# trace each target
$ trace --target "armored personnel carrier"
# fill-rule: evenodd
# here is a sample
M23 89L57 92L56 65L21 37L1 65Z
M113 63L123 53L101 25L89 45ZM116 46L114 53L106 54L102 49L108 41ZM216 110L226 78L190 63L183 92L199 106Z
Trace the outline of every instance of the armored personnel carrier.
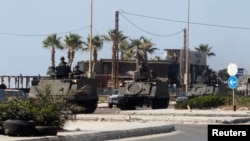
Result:
M202 73L201 75L197 76L196 83L192 84L192 86L189 92L191 94L194 96L208 95L213 94L223 94L227 92L227 85L223 83L221 79L219 78L215 72L211 72L207 67Z
M146 105L147 106L151 106L152 109L158 109L167 108L169 104L168 81L167 83L166 79L165 81L158 79L152 70L150 72L147 66L146 66L142 64L139 68L138 71L134 71L133 80L129 81L125 81L120 84L118 98L118 104L117 106L122 110L127 110L136 109L137 106L142 106Z
M96 80L91 78L84 77L82 72L76 66L74 71L72 73L70 67L65 65L61 65L63 66L57 66L56 68L50 67L49 68L47 72L49 76L47 77L39 77L33 78L32 83L31 81L30 95L34 95L38 94L38 89L43 89L47 86L49 86L50 90L50 95L59 97L62 96L66 97L66 102L71 103L78 107L76 111L73 112L78 113L92 113L96 110L98 101L98 99L96 87Z

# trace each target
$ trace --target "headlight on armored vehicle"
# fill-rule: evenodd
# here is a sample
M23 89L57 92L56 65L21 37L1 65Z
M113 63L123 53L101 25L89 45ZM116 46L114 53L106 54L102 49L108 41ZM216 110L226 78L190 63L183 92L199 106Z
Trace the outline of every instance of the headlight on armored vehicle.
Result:
M73 79L72 82L73 83L77 84L75 83L77 83L77 79Z
M121 87L124 87L125 83L126 82L122 82L118 85Z
M153 81L152 85L156 85L158 83L154 82Z

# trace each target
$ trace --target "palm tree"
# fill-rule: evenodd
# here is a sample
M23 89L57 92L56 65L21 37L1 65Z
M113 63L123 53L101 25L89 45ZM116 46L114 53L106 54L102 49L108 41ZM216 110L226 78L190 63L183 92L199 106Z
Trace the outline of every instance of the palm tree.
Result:
M71 34L65 36L65 40L64 40L66 44L66 46L64 47L68 48L68 66L71 66L72 65L75 53L75 51L83 48L82 45L83 41L81 39L82 37L80 35L72 33L69 33Z
M103 39L106 41L110 41L114 44L112 44L112 50L115 46L115 38L116 40L115 36L116 38L115 34L116 36L116 30L114 29L112 29L108 31L108 35L102 35ZM122 44L120 44L128 38L128 37L124 35L122 31L118 31L118 45L119 45L118 49L119 47L118 51L121 51L121 49L120 49ZM118 59L120 58L118 55Z
M122 60L132 60L135 54L136 53L132 50L134 49L129 48L125 48L127 49L124 49L122 58L124 59Z
M93 55L93 72L95 69L95 65L97 61L98 57L98 50L101 50L103 46L103 40L100 36L96 35L97 36L92 37L92 41ZM87 40L87 42L82 42L89 48L84 48L84 50L88 49L89 51L90 37L88 37Z
M140 67L139 66L139 62L142 61L147 65L148 55L148 53L153 54L151 53L155 53L153 52L159 48L152 48L154 44L148 39L142 36L138 39L135 39L131 40L131 43L130 48L134 50L136 59L136 68Z
M160 56L154 56L156 57L152 58L152 60L160 60Z
M148 57L148 53L151 54L152 54L156 51L154 50L158 50L158 48L153 48L154 44L151 42L152 41L142 36L140 37L142 44L142 46L143 50L141 51L143 51L145 63L147 64Z
M130 48L129 49L130 43L126 40L122 41L121 40L119 51L120 49L120 56L121 60L128 60L133 58L134 54L133 50Z
M205 53L208 57L211 56L215 56L215 53L211 52L212 47L208 47L210 46L207 44L200 44L199 47L195 47L195 50L201 52Z
M57 37L57 34L53 34L49 35L46 39L43 40L43 47L48 48L52 49L51 50L51 65L54 69L55 67L55 48L62 49L63 49L62 45L61 44L61 40L60 42L61 37Z
M224 82L227 81L230 76L229 75L226 68L225 69L219 70L218 73L219 78L221 78Z

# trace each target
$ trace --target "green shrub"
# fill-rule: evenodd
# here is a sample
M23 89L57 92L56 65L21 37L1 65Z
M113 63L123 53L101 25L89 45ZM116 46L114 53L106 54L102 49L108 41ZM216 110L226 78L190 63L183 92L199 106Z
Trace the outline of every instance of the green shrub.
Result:
M8 119L14 119L25 120L29 120L34 118L33 116L34 114L32 112L32 107L28 101L20 100L13 100L11 101L3 101L0 105L0 120L3 121L7 120Z
M241 105L242 106L250 107L250 96L244 96L246 97L241 97L237 98L237 104Z
M57 97L55 97L50 95L51 91L49 86L46 86L46 87L39 90L37 88L38 94L35 98L28 101L14 99L10 101L5 100L1 103L0 104L0 121L2 122L8 119L30 120L36 121L35 122L37 126L53 126L62 127L67 119L61 117L66 114L61 111L63 111L68 110L66 111L73 110L73 106L69 105L65 100L67 98L63 96Z
M217 94L219 95L209 95L199 96L192 98L188 100L182 101L175 104L175 108L178 109L186 109L188 104L191 108L195 109L199 109L214 108L225 105L231 104L232 102L232 96L226 95L222 95Z

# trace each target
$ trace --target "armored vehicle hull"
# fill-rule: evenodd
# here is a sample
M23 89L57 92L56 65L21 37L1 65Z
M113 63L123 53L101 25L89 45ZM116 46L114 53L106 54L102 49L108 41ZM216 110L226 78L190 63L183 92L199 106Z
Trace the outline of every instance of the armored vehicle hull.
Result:
M223 83L221 79L215 74L215 71L213 74L209 73L207 75L207 71L206 69L203 73L203 75L197 77L196 82L195 84L192 84L192 87L190 91L188 92L190 93L194 96L208 95L215 94L223 94L227 92L227 85Z
M151 106L152 109L160 109L167 108L169 104L169 100L168 83L167 81L154 80L150 80L140 79L141 78L138 73L139 72L135 72L135 78L138 78L131 81L126 81L121 84L119 88L120 93L118 95L118 106L121 110L136 109L137 106Z
M43 78L34 79L29 93L32 95L36 95L38 92L36 91L40 89L44 89L48 85L50 89L50 95L54 96L63 97L63 95L66 99L66 102L73 104L77 106L75 113L92 113L96 110L98 101L98 98L96 88L96 83L95 79L83 78L66 78L62 79L44 78Z
M227 85L223 84L210 85L206 84L195 84L191 90L190 91L191 94L195 96L207 95L216 94L223 94L227 92Z

